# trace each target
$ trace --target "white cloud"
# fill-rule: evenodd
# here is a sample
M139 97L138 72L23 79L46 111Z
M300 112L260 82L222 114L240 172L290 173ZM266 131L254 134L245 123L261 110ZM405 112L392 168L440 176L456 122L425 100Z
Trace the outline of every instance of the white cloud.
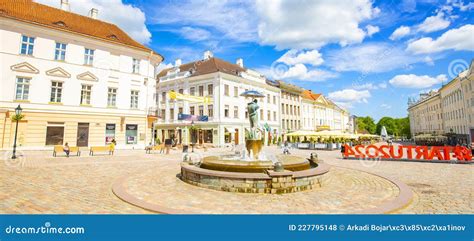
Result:
M373 83L355 84L353 85L353 89L358 90L370 90L385 89L387 86L388 85L384 82L380 83L377 84Z
M279 76L273 76L275 80L276 79L287 79L294 80L313 81L317 82L318 81L323 81L327 79L336 77L338 75L337 74L323 70L315 69L309 69L303 64L296 64L296 65L289 67L287 71L286 72L277 74Z
M337 71L356 71L364 73L377 73L384 72L400 68L406 67L410 64L416 63L422 61L422 57L409 55L406 51L395 45L380 43L371 43L357 46L349 47L334 51L329 54L327 60L328 66Z
M258 27L258 33L261 44L270 45L274 45L278 49L317 49L329 43L338 43L342 46L349 44L362 42L366 35L365 31L358 26L362 22L371 19L378 14L381 10L372 6L372 1L368 0L351 1L337 0L309 1L302 0L298 1L287 1L257 0L256 7L260 20Z
M443 11L438 11L437 15L428 17L422 23L417 26L417 31L428 33L440 30L447 28L450 24L450 21L445 18L445 15Z
M452 29L442 34L441 36L434 40L429 37L422 38L412 42L408 44L407 49L408 50L414 53L431 53L438 52L450 49L457 50L465 50L474 51L474 25L468 24L456 29Z
M278 62L282 62L289 65L302 64L309 64L313 66L317 66L322 64L324 61L321 54L317 50L305 51L299 51L292 49L287 52L276 61Z
M99 10L98 17L101 20L115 24L118 26L128 34L135 40L144 44L148 44L151 39L151 34L145 24L145 14L140 9L129 4L125 4L120 0L75 0L70 2L71 13L72 12L87 16L90 9L95 8ZM59 8L60 4L60 0L35 0L36 2Z
M385 104L381 104L380 107L384 109L390 109L393 107L391 105Z
M162 62L155 70L155 76L161 72L162 70L173 67L174 65L171 63L166 63Z
M153 5L153 9L150 10L153 15L149 21L154 24L177 24L183 26L193 26L207 29L214 34L214 39L221 39L230 40L238 42L258 41L257 28L258 20L254 10L255 9L253 3L248 1L210 1L186 0L184 1L164 1Z
M371 36L376 33L380 31L379 27L377 26L368 25L366 26L367 36L371 37L369 36Z
M410 27L406 26L400 26L393 32L389 38L389 39L393 40L397 40L409 34L410 34Z
M182 27L179 32L185 38L194 41L201 41L209 39L211 37L211 33L205 29L192 27L186 26L187 27Z
M390 84L397 87L408 88L428 88L437 84L439 84L447 80L447 79L446 75L439 75L435 77L431 77L427 75L420 76L412 74L407 74L409 75L398 75L394 77L390 80L389 81Z
M362 90L348 89L344 89L338 91L332 92L328 94L328 98L335 101L340 103L342 102L363 103L368 103L368 98L372 97L371 96L369 90Z

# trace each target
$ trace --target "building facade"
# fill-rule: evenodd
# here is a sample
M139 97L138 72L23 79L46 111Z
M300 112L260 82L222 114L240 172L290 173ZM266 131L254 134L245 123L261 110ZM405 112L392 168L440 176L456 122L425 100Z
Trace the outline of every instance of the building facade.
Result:
M282 134L289 133L298 130L302 128L301 117L301 109L303 104L301 94L304 90L303 88L287 83L283 81L279 81L279 85L281 93L281 104L280 108L281 114L281 122Z
M163 59L160 55L130 38L127 34L116 26L99 20L97 10L92 8L88 17L69 12L68 0L61 0L61 10L26 0L0 3L0 38L2 42L0 49L1 66L0 113L0 149L10 149L13 145L13 138L15 131L15 123L12 119L16 106L21 105L23 116L19 123L17 144L20 149L46 149L67 143L71 146L104 146L115 138L118 148L135 148L142 147L151 140L152 134L150 122L154 121L147 116L148 108L155 104L154 96L156 81L154 77L154 69Z
M216 146L223 146L233 144L243 144L245 139L245 131L249 126L247 104L253 99L240 96L244 91L255 90L261 93L266 97L258 99L260 108L258 112L260 123L265 129L265 142L271 141L280 134L280 90L275 86L269 83L265 77L256 71L245 68L242 59L238 59L235 64L213 57L212 52L206 51L202 59L191 63L181 64L181 60L176 61L174 67L161 71L158 75L157 93L158 119L155 124L156 136L161 141L171 138L179 143L188 144L195 143L202 144L207 143ZM189 97L199 97L194 102L191 98L181 99L170 99L170 91ZM207 120L192 120L181 118L183 114L187 116L207 117Z
M309 90L306 90L301 93L302 99L302 103L303 109L302 116L303 130L319 131L324 130L332 130L344 132L353 132L353 128L351 122L350 113L344 109L340 107L330 100L326 98L321 94L316 94Z
M440 134L444 133L443 121L442 114L441 97L439 91L432 91L428 93L420 94L420 99L415 103L410 103L409 111L410 129L411 133L429 133Z
M451 134L459 135L461 140L474 142L474 138L473 134L474 130L473 114L474 102L472 84L473 86L473 65L471 61L471 66L466 70L462 72L448 83L444 85L437 91L421 94L419 100L409 100L408 108L411 132L414 136L422 133Z

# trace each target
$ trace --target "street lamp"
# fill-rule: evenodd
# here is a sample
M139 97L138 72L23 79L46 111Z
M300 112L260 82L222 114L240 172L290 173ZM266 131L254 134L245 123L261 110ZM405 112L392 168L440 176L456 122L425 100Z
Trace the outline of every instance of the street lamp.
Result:
M194 154L194 148L196 140L194 139L196 139L195 136L195 131L194 127L195 127L194 121L191 122L192 137L191 135L192 140L191 141L192 151Z
M15 115L16 122L16 126L14 140L13 150L12 159L16 159L16 146L17 138L18 124L22 111L22 109L19 104L15 110L16 117Z

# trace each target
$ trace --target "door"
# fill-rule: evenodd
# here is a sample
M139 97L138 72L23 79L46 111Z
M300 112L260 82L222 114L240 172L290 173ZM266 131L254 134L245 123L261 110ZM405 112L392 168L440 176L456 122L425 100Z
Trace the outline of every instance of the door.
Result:
M86 147L88 146L89 128L89 123L78 123L77 138L77 146L82 147Z
M234 137L234 141L235 145L239 145L239 129L237 128L236 127Z

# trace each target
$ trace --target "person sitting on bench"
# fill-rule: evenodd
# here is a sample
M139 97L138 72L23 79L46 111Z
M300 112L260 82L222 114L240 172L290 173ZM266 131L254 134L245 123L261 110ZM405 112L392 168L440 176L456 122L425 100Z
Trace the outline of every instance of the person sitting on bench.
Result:
M65 153L68 158L70 153L70 148L67 142L66 142L63 148L63 150Z

